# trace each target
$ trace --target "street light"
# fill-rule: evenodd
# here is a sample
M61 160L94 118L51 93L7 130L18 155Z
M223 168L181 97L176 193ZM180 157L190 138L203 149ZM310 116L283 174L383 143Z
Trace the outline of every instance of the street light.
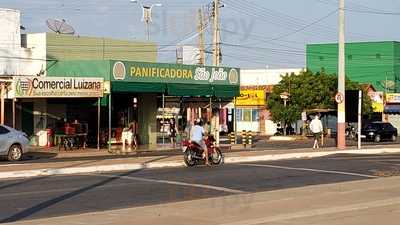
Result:
M142 21L145 22L146 26L146 35L148 42L150 39L150 23L152 23L152 8L156 6L157 7L162 7L162 5L161 3L157 3L149 5L144 5L141 1L135 0L130 0L131 3L136 3L140 4L143 10L143 12Z
M290 94L289 93L285 91L286 92L282 92L280 95L280 97L284 102L284 107L286 107L286 103L290 97Z
M284 106L286 110L286 104L290 97L290 93L289 93L285 91L280 94L280 98L284 101ZM286 121L284 121L283 133L286 137ZM286 117L285 120L287 119Z

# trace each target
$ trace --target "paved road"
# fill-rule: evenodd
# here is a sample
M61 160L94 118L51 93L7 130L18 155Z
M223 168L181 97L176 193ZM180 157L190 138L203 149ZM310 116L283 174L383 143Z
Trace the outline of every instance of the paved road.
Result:
M331 157L305 160L293 160L232 165L226 165L211 168L203 167L132 171L123 173L116 173L66 176L44 177L29 179L0 181L0 222L10 222L57 216L149 205L206 198L274 190L320 184L324 184L376 178L380 176L396 176L400 174L400 155L358 156L339 155Z

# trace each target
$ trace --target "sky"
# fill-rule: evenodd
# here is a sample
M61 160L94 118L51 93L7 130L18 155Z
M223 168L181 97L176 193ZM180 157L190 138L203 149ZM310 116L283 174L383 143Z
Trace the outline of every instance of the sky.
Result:
M244 68L305 68L305 48L308 43L327 43L338 42L338 0L222 0L223 5L220 9L221 17L221 33L222 65ZM0 0L0 7L17 9L21 11L21 23L26 29L25 33L50 32L46 25L46 19L65 19L76 31L76 35L85 36L105 37L130 40L145 40L145 25L141 20L142 14L141 5L127 0ZM163 62L175 62L175 53L176 45L194 45L198 44L197 27L197 10L201 7L207 8L211 0L143 0L141 4L146 5L162 3L162 7L154 7L150 39L159 44L158 61ZM346 0L346 42L375 41L400 41L400 33L398 27L398 22L400 18L400 0ZM212 36L211 23L206 28L206 50L211 51ZM211 63L212 54L207 54L207 63Z

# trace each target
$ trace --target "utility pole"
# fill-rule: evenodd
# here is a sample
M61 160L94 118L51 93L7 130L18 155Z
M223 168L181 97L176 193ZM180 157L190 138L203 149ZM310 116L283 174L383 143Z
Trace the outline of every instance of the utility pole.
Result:
M204 29L205 25L204 23L203 10L201 9L198 10L199 18L199 23L198 27L199 37L199 43L200 59L199 64L201 65L205 65L205 44Z
M342 102L338 102L338 109L337 132L337 148L343 150L346 148L345 137L345 79L345 10L345 0L339 0L339 41L338 45L339 49L338 58L338 94L342 94L343 98Z
M213 5L213 16L214 21L213 34L213 65L215 66L219 66L220 62L220 52L221 54L220 47L220 27L219 14L220 0L214 0Z

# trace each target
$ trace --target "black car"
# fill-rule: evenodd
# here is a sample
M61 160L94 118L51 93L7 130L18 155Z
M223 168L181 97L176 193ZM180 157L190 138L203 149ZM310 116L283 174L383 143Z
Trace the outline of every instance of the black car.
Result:
M396 141L397 136L398 134L397 129L394 127L389 123L385 122L374 122L367 124L361 131L361 136L362 138L366 138L368 140L372 140L376 142L380 142L382 140L387 140Z

